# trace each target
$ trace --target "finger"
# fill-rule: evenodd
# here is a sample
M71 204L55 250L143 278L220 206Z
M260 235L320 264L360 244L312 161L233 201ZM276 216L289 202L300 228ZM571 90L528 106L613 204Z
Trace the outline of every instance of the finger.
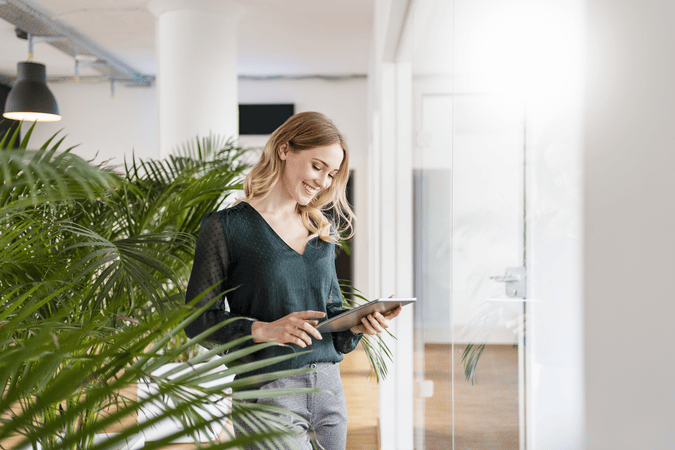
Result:
M307 345L311 345L312 341L309 335L300 327L296 327L293 332L293 334L301 340Z
M312 345L312 341L310 336L306 333L305 332L301 332L301 338L306 344L307 345Z
M290 323L297 328L303 328L304 324L307 323L314 327L320 322L317 320L302 319L296 318L290 318Z
M382 315L379 311L376 311L373 315L382 328L388 328L389 324L389 322L386 317Z
M283 337L281 343L292 343L298 345L303 348L306 347L307 344L303 338L304 332L298 328L298 326L292 323L287 323L284 327ZM311 346L311 339L309 343Z
M301 329L310 334L316 338L320 340L322 339L321 333L315 328L315 323L314 325L309 322L311 321L306 321L302 323Z
M367 317L371 325L376 331L378 333L380 333L384 331L383 327L381 325L377 319L371 314L370 313Z
M306 343L300 336L300 332L295 328L289 327L287 331L284 334L281 343L286 343L298 345L299 347L304 348L308 345Z
M304 348L307 346L312 344L311 338L307 334L301 330L296 328L292 335L292 342L301 347Z
M306 323L308 323L314 327L316 327L318 325L319 321L315 320L305 320Z
M377 332L372 326L367 318L368 317L365 317L361 319L362 325L363 325L365 334L373 335L377 334Z
M289 323L293 326L297 328L304 329L305 324L309 324L310 326L315 327L318 325L319 321L317 320L302 319L296 318L290 318Z
M302 319L322 318L326 316L326 313L319 311L314 311L308 310L306 311L291 313L296 317Z
M392 319L396 317L401 313L402 309L402 305L400 305L395 309L390 311L385 314L385 317L389 319Z

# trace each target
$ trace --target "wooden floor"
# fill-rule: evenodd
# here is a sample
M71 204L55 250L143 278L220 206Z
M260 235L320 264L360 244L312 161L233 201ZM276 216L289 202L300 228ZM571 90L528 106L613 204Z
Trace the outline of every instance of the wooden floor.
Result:
M416 450L495 450L515 450L519 448L518 387L517 348L510 345L491 345L486 348L479 362L477 383L473 385L465 381L461 359L462 346L455 347L454 369L454 434L453 430L452 395L453 366L451 346L442 344L427 344L425 348L425 378L434 382L434 395L424 400L419 411L424 418L423 427L414 431L424 434L424 447ZM379 390L374 378L368 376L369 364L364 351L360 345L354 352L346 355L340 366L347 401L348 417L347 450L379 450L378 426ZM172 446L172 449L191 449L195 446Z
M445 450L449 449L466 450L514 450L519 448L518 385L517 348L510 345L493 345L486 347L478 366L478 381L473 385L465 381L461 359L462 347L455 347L454 369L454 434L453 429L452 394L453 366L451 345L429 344L425 348L425 378L434 382L434 396L423 400L416 399L419 417L423 417L414 433L423 433L424 439L423 450ZM379 449L377 438L378 390L373 380L368 381L367 376L368 363L364 352L359 349L346 357L341 370L349 410L348 450L372 450Z
M416 429L416 433L424 433L424 450L444 450L453 448L459 450L486 450L491 449L512 450L519 449L518 382L518 362L517 348L510 345L488 345L480 359L477 371L478 376L477 383L472 385L465 380L461 358L462 347L455 347L454 369L454 434L453 432L452 351L450 345L438 344L427 344L425 350L425 378L434 381L434 396L423 401L424 417L423 430Z
M347 403L348 419L347 450L374 450L379 449L378 429L379 401L379 389L374 377L368 377L369 363L365 353L359 344L356 350L346 355L340 366L342 379Z
M519 446L517 349L508 345L487 347L481 358L478 368L478 382L474 385L465 382L461 362L461 348L455 348L454 368L454 434L453 423L452 393L453 389L452 352L450 345L428 344L425 350L425 378L434 382L434 395L422 401L416 398L416 417L424 419L415 428L415 434L423 433L425 446L416 450L445 450L449 449L466 450L516 450ZM360 345L355 351L347 355L340 365L343 383L347 400L348 418L347 450L379 450L378 421L379 390L374 378L368 376L369 364ZM185 450L197 448L195 444L177 444L165 448L173 450ZM220 438L227 440L227 434L223 431ZM131 424L136 417L129 417Z
M356 350L346 355L340 366L340 370L346 397L348 414L348 425L347 450L374 450L379 449L378 429L379 391L374 376L369 376L369 362L361 346L358 346ZM194 444L176 444L165 448L169 450L189 450L197 448ZM226 440L228 435L224 431L219 438Z

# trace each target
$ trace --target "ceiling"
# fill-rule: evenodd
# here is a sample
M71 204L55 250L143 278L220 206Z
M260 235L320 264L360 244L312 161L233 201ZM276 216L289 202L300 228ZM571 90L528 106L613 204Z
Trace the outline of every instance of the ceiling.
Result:
M240 76L317 75L361 75L367 72L371 43L373 15L373 0L236 0L246 11L238 23L237 34L237 71ZM53 21L70 28L143 75L156 76L155 45L155 18L147 8L148 0L21 0ZM16 63L27 59L28 43L15 36L15 25L0 18L0 77L15 77ZM34 61L47 65L48 78L75 76L75 63L73 57L44 42L36 42L34 46ZM101 74L91 67L81 67L80 77L96 76Z

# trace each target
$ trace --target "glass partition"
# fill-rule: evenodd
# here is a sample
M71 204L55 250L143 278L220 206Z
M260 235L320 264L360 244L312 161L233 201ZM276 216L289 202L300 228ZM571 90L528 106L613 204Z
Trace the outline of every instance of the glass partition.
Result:
M580 448L581 431L580 240L580 163L578 81L581 2L468 0L416 0L412 13L414 134L415 294L419 300L415 313L415 449L496 449Z

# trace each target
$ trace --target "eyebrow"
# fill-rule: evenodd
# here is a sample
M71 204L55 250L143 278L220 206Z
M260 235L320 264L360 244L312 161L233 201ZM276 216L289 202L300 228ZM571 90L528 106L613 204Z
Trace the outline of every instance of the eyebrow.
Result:
M319 161L321 163L326 167L329 167L327 163L324 161L318 158L312 158L316 161ZM339 171L339 166L338 168L331 171L331 172L335 172Z

